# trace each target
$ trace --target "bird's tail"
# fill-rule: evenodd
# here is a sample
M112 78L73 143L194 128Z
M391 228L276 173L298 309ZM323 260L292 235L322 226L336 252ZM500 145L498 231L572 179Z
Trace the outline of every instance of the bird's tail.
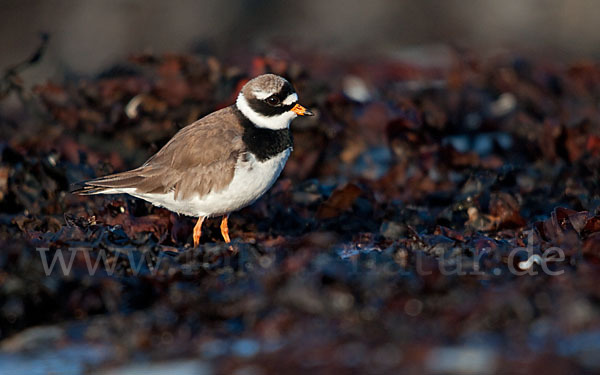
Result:
M85 195L102 194L109 194L120 193L122 189L133 188L144 178L139 175L137 170L134 170L110 175L86 181L79 182L74 184L74 189L70 191L73 194Z

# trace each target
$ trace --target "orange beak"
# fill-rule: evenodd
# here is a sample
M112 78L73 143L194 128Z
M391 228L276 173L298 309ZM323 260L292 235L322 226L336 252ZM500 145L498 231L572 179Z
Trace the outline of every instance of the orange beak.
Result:
M308 110L307 109L299 104L297 104L289 111L291 111L295 113L300 116L311 116L315 115L310 111Z

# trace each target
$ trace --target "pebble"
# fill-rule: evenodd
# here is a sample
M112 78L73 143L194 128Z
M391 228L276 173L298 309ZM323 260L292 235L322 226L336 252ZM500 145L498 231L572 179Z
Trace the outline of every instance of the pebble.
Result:
M464 346L466 347L439 347L430 351L425 364L428 371L435 374L445 374L482 375L495 373L498 363L498 355L493 349Z

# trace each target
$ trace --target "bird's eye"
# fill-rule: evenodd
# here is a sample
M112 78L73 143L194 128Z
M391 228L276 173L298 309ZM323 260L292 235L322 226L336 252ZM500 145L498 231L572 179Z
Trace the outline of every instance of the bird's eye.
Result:
M274 95L267 98L266 101L269 105L274 106L278 105L280 103L280 99L276 96L275 97Z

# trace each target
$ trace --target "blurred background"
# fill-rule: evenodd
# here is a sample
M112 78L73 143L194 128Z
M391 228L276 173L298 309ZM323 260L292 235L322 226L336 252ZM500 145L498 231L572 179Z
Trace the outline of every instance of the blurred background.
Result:
M316 1L0 0L0 374L235 374L413 374L600 373L600 62L599 1L575 0ZM230 229L239 253L231 256L221 239L217 218L206 222L200 248L191 248L194 221L127 196L78 196L68 193L75 182L137 167L164 145L180 128L217 109L229 105L248 78L269 71L285 76L296 86L302 103L318 115L293 121L294 150L275 186L253 205L231 216ZM76 255L71 272L46 272L42 261L62 252ZM559 276L540 271L537 260L544 250L558 248L566 255L550 266ZM23 64L39 48L41 32L51 37L39 60ZM84 253L111 266L92 275ZM522 266L532 273L516 277L512 268ZM533 244L535 255L519 251Z
M273 42L304 49L314 49L356 56L387 54L415 45L447 43L490 51L504 48L557 59L591 58L600 56L600 35L597 22L600 17L600 8L596 1L582 0L477 1L465 6L463 1L401 1L377 0L368 2L336 0L331 1L305 0L300 3L290 1L180 0L167 2L158 0L99 0L77 1L1 0L0 20L0 68L4 68L26 57L37 44L39 32L51 33L51 44L43 62L23 74L26 80L62 77L69 74L92 75L134 53L201 52L230 57L233 52L241 49L259 52Z

